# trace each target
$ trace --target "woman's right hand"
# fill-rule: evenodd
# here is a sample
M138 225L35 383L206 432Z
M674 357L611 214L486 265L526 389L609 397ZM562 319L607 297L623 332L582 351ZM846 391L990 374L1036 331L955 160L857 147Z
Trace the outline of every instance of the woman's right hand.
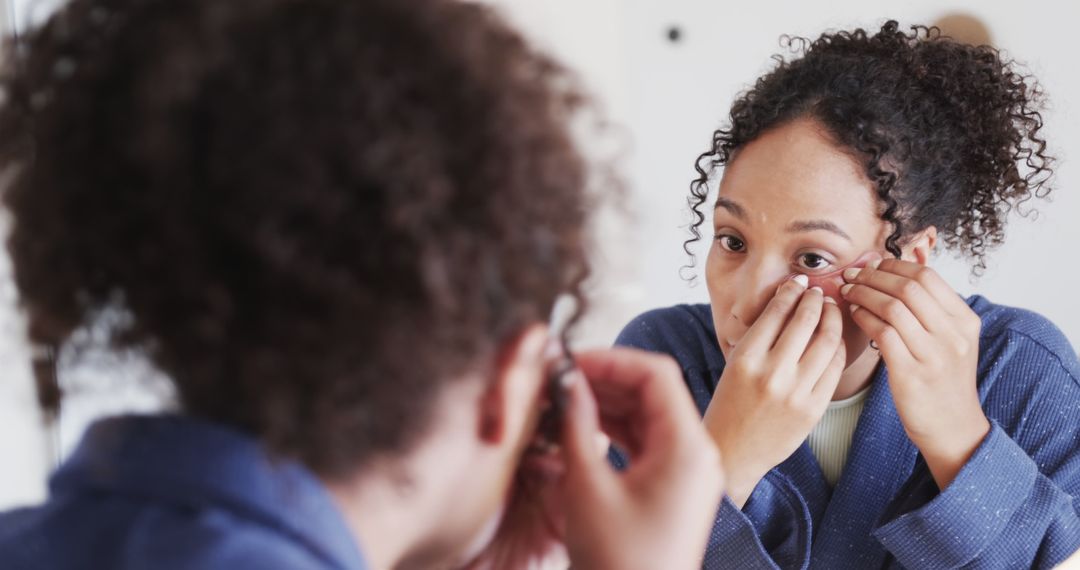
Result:
M554 455L524 458L532 465L511 500L498 533L482 553L465 567L471 570L567 567L567 557L575 570L637 569L696 570L700 566L723 490L723 471L718 450L702 425L678 366L672 358L625 348L589 351L575 355L577 370L570 373L560 451ZM630 454L630 467L619 473L607 460L608 438L598 447L600 434L605 434Z
M698 413L683 382L681 369L671 358L627 349L583 352L575 357L583 378L572 385L563 437L566 470L563 487L566 547L574 569L652 569L691 570L699 568L723 492L723 472L719 453L698 419ZM601 430L630 454L630 465L624 472L616 472L597 445L597 434Z
M740 509L765 474L796 451L827 409L846 363L845 347L842 338L842 314L835 301L822 295L820 289L806 289L806 276L799 276L785 282L748 331L732 350L704 418L705 426L720 450L725 464L728 495Z

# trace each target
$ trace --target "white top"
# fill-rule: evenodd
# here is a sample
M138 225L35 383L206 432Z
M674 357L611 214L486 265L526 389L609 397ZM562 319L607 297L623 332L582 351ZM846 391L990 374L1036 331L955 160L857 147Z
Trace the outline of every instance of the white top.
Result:
M822 418L809 434L808 443L830 486L834 486L839 479L847 458L851 446L853 435L870 389L869 386L856 394L846 399L830 403Z

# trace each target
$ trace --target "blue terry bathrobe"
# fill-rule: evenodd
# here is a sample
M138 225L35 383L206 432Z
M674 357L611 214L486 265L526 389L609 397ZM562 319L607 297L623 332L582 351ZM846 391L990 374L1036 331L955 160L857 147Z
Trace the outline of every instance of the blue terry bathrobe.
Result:
M853 568L1050 568L1080 548L1080 363L1064 336L1047 320L1031 312L995 305L976 295L967 301L982 320L978 374L979 396L993 428L951 485L940 493L915 445L907 438L893 401L886 367L879 364L840 480L830 489L807 443L765 476L741 510L725 497L714 525L704 559L706 569L811 568L830 569ZM671 355L678 361L699 411L704 414L724 367L708 305L684 305L647 312L630 323L618 337L617 344ZM625 466L625 457L614 449L610 459L618 466Z

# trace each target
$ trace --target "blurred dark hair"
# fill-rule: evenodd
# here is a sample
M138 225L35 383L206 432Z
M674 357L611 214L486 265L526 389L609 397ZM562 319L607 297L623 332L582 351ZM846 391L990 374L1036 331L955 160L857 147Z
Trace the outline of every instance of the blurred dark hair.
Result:
M113 310L123 314L108 340L112 349L142 351L175 382L184 411L241 428L324 474L345 474L376 456L403 452L427 430L434 403L446 383L472 372L486 373L499 346L531 323L545 320L559 292L577 293L585 274L586 166L571 141L568 123L583 102L566 70L534 50L486 6L440 0L74 0L11 47L2 78L5 99L0 112L0 163L6 182L3 198L15 221L8 244L32 342L53 349L78 342L72 336ZM42 404L55 411L60 399L39 359Z
M785 41L799 56L790 60L775 55L776 66L733 103L727 125L713 132L711 147L694 162L699 176L691 184L688 203L695 217L684 248L694 263L691 245L700 239L710 175L734 159L737 150L766 131L802 117L811 118L863 164L882 204L880 216L893 227L885 248L898 258L903 240L916 231L935 225L945 246L972 257L976 274L985 268L986 250L1003 243L1008 214L1033 196L1044 197L1049 193L1052 161L1040 132L1042 94L1036 82L991 46L971 46L943 37L938 29L914 26L905 34L896 21L888 21L873 35L862 29L822 34L818 39L790 38Z

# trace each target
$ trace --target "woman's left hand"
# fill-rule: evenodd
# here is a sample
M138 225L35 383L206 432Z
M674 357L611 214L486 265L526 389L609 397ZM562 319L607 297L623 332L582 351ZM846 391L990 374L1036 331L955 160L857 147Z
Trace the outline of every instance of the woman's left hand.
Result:
M844 275L847 283L840 291L851 306L853 320L877 345L888 368L890 385L898 412L909 437L921 451L939 488L943 490L949 485L989 432L990 425L981 407L976 382L981 319L936 272L923 265L895 259L886 259L859 269L847 270Z

